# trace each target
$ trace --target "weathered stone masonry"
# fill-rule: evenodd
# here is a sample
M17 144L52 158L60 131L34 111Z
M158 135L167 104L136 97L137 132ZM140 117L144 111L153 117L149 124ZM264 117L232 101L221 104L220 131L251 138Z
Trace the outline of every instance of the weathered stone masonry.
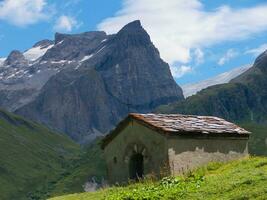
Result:
M107 164L109 183L127 183L129 179L134 179L151 174L160 176L163 172L169 175L177 175L206 164L212 161L226 161L240 158L248 154L247 143L249 136L249 132L231 123L219 118L213 117L190 116L182 115L130 114L127 118L120 123L115 130L110 133L103 141L103 145L105 157Z

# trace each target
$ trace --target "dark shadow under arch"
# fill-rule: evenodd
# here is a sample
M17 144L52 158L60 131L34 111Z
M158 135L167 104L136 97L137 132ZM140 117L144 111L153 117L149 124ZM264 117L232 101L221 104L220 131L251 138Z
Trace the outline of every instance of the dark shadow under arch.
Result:
M130 179L133 180L138 180L142 178L143 178L144 174L144 158L142 154L138 153L134 154L133 154L130 159L129 166L129 171Z

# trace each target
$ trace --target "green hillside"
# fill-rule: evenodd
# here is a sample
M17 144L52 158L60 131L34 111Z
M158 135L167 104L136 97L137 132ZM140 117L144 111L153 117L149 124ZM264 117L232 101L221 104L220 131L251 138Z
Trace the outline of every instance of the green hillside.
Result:
M215 116L223 118L230 121L241 122L264 122L264 119L266 119L266 113L264 109L266 107L261 103L265 103L266 99L255 101L255 99L262 99L251 88L244 84L238 83L229 83L209 87L199 92L195 95L188 97L186 100L167 105L160 106L155 112L162 113L172 113L189 114L209 116Z
M70 159L73 159L80 154L80 147L76 144L66 137L56 133L38 124L24 120L22 118L4 111L0 110L0 200L17 200L32 199L36 200L46 196L46 192L50 190L50 187L53 182L66 167Z
M99 140L84 148L83 154L78 159L71 162L69 167L64 173L59 180L55 183L51 192L51 196L59 196L59 195L83 192L84 190L83 186L87 181L91 181L93 177L95 181L100 182L103 178L106 179L106 169L105 162L103 156L103 152L98 144Z
M249 153L252 155L263 155L267 156L267 125L263 125L251 123L246 123L248 124L241 124L241 126L252 133L249 140Z
M99 200L103 199L108 200L136 200L173 199L186 199L191 200L198 199L213 200L217 199L224 200L241 200L256 199L260 200L267 199L267 158L254 157L256 158L247 158L225 164L219 163L210 163L207 167L201 168L183 177L165 178L158 182L150 181L148 180L143 183L133 184L126 187L117 187L106 189L93 193L88 193L76 194L54 198L50 200Z
M157 109L157 112L170 113L177 113L201 115L209 115L221 117L230 121L236 122L249 123L253 122L254 123L267 124L267 84L267 54L263 52L255 61L253 67L228 83L219 85L215 85L202 90L195 95L189 97L182 101L163 106Z

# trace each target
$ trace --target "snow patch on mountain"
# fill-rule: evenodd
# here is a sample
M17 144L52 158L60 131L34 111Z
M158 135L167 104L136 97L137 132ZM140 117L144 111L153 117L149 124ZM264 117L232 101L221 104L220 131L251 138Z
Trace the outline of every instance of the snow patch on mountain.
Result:
M227 83L241 74L245 72L253 66L251 65L244 65L246 66L239 67L227 72L220 74L219 75L206 80L191 84L182 85L181 87L182 87L184 94L185 97L187 97L191 96L204 89L211 86L221 84Z
M30 49L23 53L24 57L28 60L30 61L34 61L41 57L50 49L55 45L50 45L45 47L44 46L40 46L34 47Z
M7 58L0 58L0 67L3 66L6 59Z
M94 54L92 54L90 55L84 56L82 60L79 62L84 62L84 61L88 60L94 56Z
M59 45L63 43L65 41L63 40L61 42L60 40L57 44L56 42L56 45Z
M107 41L107 39L106 39L105 39L100 42L102 43Z
M101 49L96 52L96 54L100 53L103 49L105 49L106 46L103 46Z
M58 61L51 61L51 64L59 64L68 63L70 61L66 60L60 60Z
M84 62L90 59L95 55L93 54L89 54L91 55L87 55L82 58L79 62L77 66L76 65L75 70L79 69L83 62Z

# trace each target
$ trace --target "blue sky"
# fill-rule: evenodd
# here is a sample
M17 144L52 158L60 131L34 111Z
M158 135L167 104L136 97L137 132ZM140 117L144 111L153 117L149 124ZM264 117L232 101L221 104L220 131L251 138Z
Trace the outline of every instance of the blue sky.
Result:
M140 19L144 27L149 33L154 44L159 48L162 58L170 64L173 75L179 84L191 83L206 79L240 66L253 63L256 56L267 48L267 0L190 0L170 0L166 1L158 0L0 0L0 57L6 57L10 51L15 49L23 51L29 48L35 43L43 39L53 39L55 32L74 33L95 30L104 30L109 33L115 33L125 24L136 19Z

